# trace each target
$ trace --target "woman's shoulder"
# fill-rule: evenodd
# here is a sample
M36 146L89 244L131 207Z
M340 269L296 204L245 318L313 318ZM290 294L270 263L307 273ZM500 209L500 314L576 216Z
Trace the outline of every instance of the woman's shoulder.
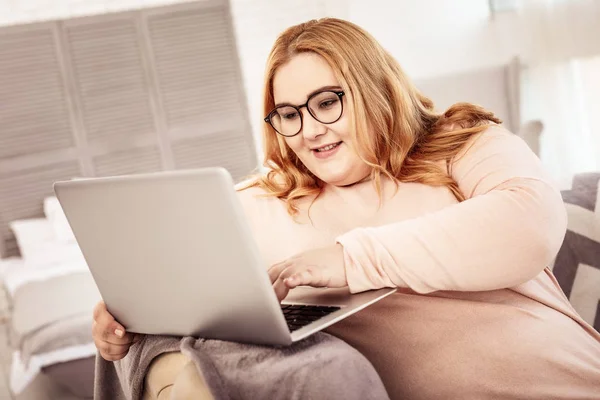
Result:
M511 141L516 138L517 139L519 137L509 130L504 126L499 124L492 123L487 126L480 132L472 136L468 144L471 145L477 144L480 145L489 141Z
M473 135L452 160L452 164L462 161L466 158L471 161L475 161L481 157L485 158L493 154L501 154L505 155L513 153L515 154L533 153L525 141L502 125L495 124L491 124L479 133Z
M507 143L513 143L526 144L525 142L517 133L510 130L505 126L500 124L490 124L480 135L482 138L493 139Z
M259 185L259 181L262 175L254 175L243 180L234 185L235 190L240 198L244 200L250 200L250 199L266 197L269 193Z
M240 200L247 212L254 214L263 214L266 212L273 211L278 208L283 207L283 202L279 199L270 195L268 191L260 185L258 183L261 177L259 174L246 179L236 184L235 189Z

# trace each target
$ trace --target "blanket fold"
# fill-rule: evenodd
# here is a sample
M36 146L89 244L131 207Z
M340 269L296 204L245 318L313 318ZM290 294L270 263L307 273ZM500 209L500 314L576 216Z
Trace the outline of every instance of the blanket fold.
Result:
M108 362L97 355L94 399L99 400L137 400L142 398L145 376L150 364L155 357L167 352L180 351L192 360L211 391L215 400L267 399L272 400L307 399L381 400L389 398L381 380L371 364L362 354L341 340L322 332L287 347L271 347L213 340L196 339L191 337L181 338L158 336L147 336L133 346L125 358L116 362Z

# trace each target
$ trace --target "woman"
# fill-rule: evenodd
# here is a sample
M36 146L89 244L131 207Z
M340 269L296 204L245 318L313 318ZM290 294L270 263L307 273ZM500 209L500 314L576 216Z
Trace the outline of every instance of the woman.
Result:
M270 264L269 274L278 297L283 299L289 290L299 285L349 287L352 292L398 286L398 293L327 329L357 349L374 365L392 399L466 398L483 399L600 399L600 335L574 311L548 268L562 243L567 219L559 192L549 184L536 157L521 140L503 129L493 114L470 104L456 104L440 116L433 111L433 103L414 88L393 58L368 34L349 22L325 18L288 28L277 40L268 61L264 94L265 126L264 135L265 163L270 173L254 178L238 191L264 257ZM109 361L124 358L133 340L101 305L96 308L94 335L101 356Z

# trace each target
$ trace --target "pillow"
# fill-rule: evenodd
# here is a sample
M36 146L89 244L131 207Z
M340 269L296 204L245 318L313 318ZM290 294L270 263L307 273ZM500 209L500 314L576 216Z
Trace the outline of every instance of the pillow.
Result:
M44 212L53 229L57 241L62 242L75 242L75 238L67 219L57 198L55 197L48 197L44 199Z
M22 258L27 261L28 260L35 259L42 249L46 248L48 244L55 241L55 234L49 221L44 217L11 221L9 225L15 236Z
M556 257L553 269L553 273L573 306L583 319L600 331L600 173L583 173L575 176L573 182L572 189L562 192L568 217L568 223L567 230L563 244Z
M76 241L60 241L56 239L55 232L47 218L35 218L33 219L16 220L9 223L10 227L14 233L23 261L23 267L36 268L52 266L58 264L86 262Z

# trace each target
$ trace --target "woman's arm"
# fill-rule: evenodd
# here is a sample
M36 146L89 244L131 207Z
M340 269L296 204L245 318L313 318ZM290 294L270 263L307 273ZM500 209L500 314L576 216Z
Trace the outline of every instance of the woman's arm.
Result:
M451 174L466 197L466 201L425 216L380 227L355 229L336 239L343 246L347 280L352 293L389 286L408 287L417 292L424 293L441 290L475 291L490 290L515 286L532 278L549 265L560 248L566 229L566 212L559 192L548 183L539 161L522 140L498 126L492 126L476 138L451 164Z

